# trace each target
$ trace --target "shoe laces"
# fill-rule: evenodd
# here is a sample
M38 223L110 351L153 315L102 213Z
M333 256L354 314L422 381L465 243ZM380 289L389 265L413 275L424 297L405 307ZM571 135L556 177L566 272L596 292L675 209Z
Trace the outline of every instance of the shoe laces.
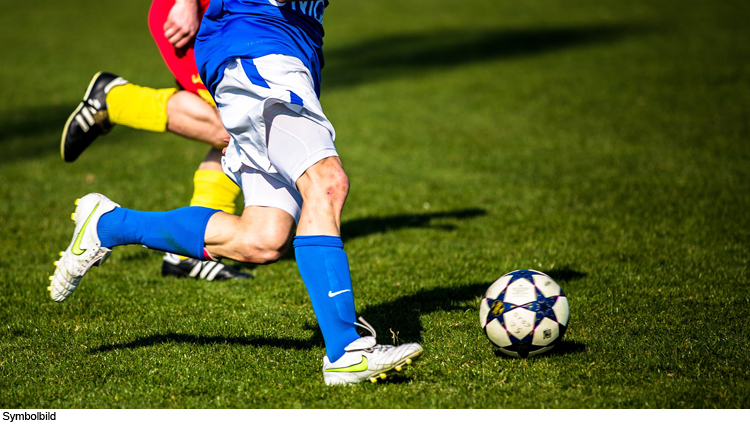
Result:
M361 315L358 319L361 323L355 322L355 325L359 326L367 330L372 334L372 338L375 339L376 337L376 333L374 329ZM371 353L376 351L383 352L393 348L395 346L378 344L377 343L371 347L362 350L366 352Z
M358 319L361 323L354 322L354 324L368 330L372 335L373 338L376 338L376 333L374 329L364 318L360 316Z

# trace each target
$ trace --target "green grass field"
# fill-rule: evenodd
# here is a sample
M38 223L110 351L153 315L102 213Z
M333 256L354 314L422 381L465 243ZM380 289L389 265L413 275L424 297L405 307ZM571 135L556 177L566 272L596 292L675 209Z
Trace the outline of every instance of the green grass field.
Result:
M419 341L426 349L422 360L401 377L379 385L325 387L320 371L325 348L292 255L270 266L237 265L256 276L251 282L212 283L160 278L161 254L135 246L118 248L104 267L92 270L76 293L62 305L51 301L46 289L57 255L71 241L73 200L91 191L102 192L127 208L167 211L189 203L193 173L208 147L175 136L116 128L70 165L59 157L60 130L95 71L110 70L137 84L164 88L174 84L145 26L149 1L99 2L40 0L6 5L0 19L0 273L0 408L750 408L750 281L750 3L664 0L600 1L411 0L333 1L326 14L326 62L322 103L337 132L337 146L352 183L343 218L343 236L351 264L358 313L375 326L382 341ZM478 324L478 303L487 286L504 273L522 268L543 270L558 280L571 300L571 323L564 340L552 354L526 360L497 357Z

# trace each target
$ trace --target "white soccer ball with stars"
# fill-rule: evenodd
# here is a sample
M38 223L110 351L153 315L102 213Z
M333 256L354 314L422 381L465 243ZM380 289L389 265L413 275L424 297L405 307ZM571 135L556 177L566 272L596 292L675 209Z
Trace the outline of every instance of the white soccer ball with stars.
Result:
M562 339L569 321L569 307L568 300L560 286L549 275L533 270L518 270L503 275L488 288L481 302L479 316L481 325L491 343L504 353L513 357L529 357L549 351Z

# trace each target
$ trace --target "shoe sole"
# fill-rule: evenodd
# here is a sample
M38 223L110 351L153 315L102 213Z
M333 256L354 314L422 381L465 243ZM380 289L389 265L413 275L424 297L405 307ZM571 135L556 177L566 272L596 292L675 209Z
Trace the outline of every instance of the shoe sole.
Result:
M57 274L57 267L62 261L67 251L63 251L59 253L60 258L53 263L56 269L52 276L49 277L50 282L50 286L48 286L47 290L50 294L51 299L56 302L59 303L63 302L69 298L75 291L78 287L78 283L73 290L67 293L64 293L56 298L54 294L53 287L53 281ZM88 271L92 267L98 267L102 265L111 255L111 250L102 255L100 259L92 263L92 265L86 271L84 274L89 272Z
M68 162L65 157L65 141L70 126L75 117L82 108L84 106L84 102L87 101L90 96L92 90L95 83L103 72L101 71L96 73L89 84L80 104L77 107L71 114L67 120L64 127L61 140L60 151L62 159L66 162Z
M397 363L392 367L381 372L376 375L369 377L370 382L374 384L387 379L395 374L399 373L419 358L423 354L423 350L420 350L406 357Z

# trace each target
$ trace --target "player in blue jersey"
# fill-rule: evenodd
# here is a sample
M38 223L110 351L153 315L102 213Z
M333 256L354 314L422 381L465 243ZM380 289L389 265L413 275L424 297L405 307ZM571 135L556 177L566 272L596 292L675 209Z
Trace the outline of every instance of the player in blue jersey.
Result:
M384 379L421 356L423 348L415 343L393 346L376 344L374 329L362 319L357 323L348 261L340 235L341 212L349 190L349 182L334 145L335 132L319 104L323 30L322 18L329 1L213 0L205 14L195 44L195 57L203 80L215 100L230 139L222 164L226 174L242 189L246 207L241 217L202 207L188 207L166 212L143 212L123 208L101 194L92 193L79 200L74 215L76 226L71 243L59 261L49 288L53 299L60 302L71 295L90 267L104 263L115 245L136 244L204 260L217 256L253 263L275 263L293 243L298 266L326 344L323 369L325 384L343 384ZM373 335L360 338L355 326L366 328Z
M154 132L169 132L211 145L210 150L195 172L193 194L190 205L220 209L229 213L235 213L235 200L242 190L225 175L221 165L222 149L226 147L229 136L222 124L213 99L201 81L194 57L193 43L202 17L209 4L209 0L153 0L148 15L148 24L155 43L176 83L176 87L156 89L133 84L112 73L100 72L93 77L81 102L71 114L63 128L60 148L63 161L73 162L100 136L106 134L116 125ZM251 278L253 276L220 262L199 260L165 253L161 267L162 276L187 277L210 281Z

